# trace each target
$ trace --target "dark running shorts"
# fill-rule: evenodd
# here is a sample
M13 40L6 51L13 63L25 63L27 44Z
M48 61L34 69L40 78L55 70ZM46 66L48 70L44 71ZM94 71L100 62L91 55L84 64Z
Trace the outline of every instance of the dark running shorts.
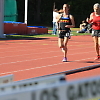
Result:
M70 38L70 30L68 31L60 31L59 36L59 38L63 38L63 40L65 36L66 37Z
M100 30L92 30L92 32L91 36L94 37L95 36L100 37Z

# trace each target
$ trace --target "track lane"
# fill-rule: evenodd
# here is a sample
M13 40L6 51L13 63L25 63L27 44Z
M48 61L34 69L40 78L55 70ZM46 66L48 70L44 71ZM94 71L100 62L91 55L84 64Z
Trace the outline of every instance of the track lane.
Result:
M36 77L54 73L72 69L79 68L95 64L100 63L93 60L95 56L95 53L92 40L91 41L91 37L87 36L77 36L75 37L73 36L68 45L69 50L68 53L68 58L69 62L64 63L61 61L63 56L63 55L60 49L58 48L57 43L57 38L55 37L48 38L43 40L18 40L3 42L2 43L0 51L0 76L6 75L9 74L14 74L15 76L15 81L24 79ZM93 63L90 62L93 61ZM8 45L5 45L6 44Z

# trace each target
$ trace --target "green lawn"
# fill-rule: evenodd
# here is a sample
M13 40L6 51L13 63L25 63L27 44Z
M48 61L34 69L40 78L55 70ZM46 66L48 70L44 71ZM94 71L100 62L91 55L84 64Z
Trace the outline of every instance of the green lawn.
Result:
M57 35L52 35L52 28L49 28L48 30L48 34L34 35L6 35L6 38L4 39L0 39L0 40L4 40L15 39L29 39L34 38L47 37L57 37ZM78 33L76 32L80 29L78 28L72 28L71 31L72 29L71 34L73 36L86 35L90 35L90 33Z
M86 35L91 35L91 33L77 33L78 30L79 32L79 28L71 28L72 32L70 32L74 35L73 36Z
M79 32L79 28L71 28L71 33L73 36L84 35L90 35L90 33L77 33L78 30ZM52 33L52 32L51 28L48 32L48 33Z

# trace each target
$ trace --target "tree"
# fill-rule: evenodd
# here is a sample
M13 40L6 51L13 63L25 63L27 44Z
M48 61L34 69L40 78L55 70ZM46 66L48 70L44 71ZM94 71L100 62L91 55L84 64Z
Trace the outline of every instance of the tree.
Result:
M52 10L54 2L55 2L55 8L60 9L61 9L63 4L66 3L70 4L71 6L70 12L75 18L76 27L79 27L79 23L80 24L82 20L87 19L85 18L89 17L90 13L93 12L93 7L94 3L100 2L99 0L82 0L84 1L80 0L67 0L69 1L63 0L29 0L28 15L28 25L47 25L52 26ZM18 21L23 21L24 17L24 4L25 0L16 0L18 4Z

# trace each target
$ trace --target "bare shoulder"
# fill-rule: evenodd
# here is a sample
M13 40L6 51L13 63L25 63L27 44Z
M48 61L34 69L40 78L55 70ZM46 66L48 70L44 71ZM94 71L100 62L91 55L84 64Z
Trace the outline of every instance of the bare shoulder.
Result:
M90 20L92 20L95 14L93 11L90 15Z
M73 15L70 14L69 16L72 20L74 18Z
M91 13L90 16L93 16L93 13Z
M90 16L94 16L95 14L93 11L90 15Z

